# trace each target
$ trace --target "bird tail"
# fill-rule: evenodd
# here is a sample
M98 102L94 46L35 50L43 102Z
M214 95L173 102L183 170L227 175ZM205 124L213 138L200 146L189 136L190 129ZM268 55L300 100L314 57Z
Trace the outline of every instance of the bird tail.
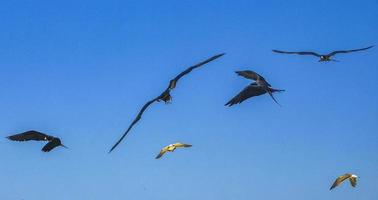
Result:
M271 88L267 88L265 89L267 93L268 93L275 103L281 107L282 107L282 105L278 103L278 102L273 95L273 92L280 92L285 90L280 90Z
M271 88L269 89L273 92L284 92L286 90L282 89L277 89Z

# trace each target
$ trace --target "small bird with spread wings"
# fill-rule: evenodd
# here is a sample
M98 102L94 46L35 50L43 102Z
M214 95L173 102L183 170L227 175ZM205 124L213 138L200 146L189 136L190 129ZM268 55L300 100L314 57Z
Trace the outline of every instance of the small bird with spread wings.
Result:
M177 148L184 148L191 147L193 146L189 144L179 143L175 143L164 147L165 148L162 148L160 152L156 157L156 159L158 159L162 157L166 152L175 152L173 151Z
M61 146L65 148L68 148L62 144L60 139L56 137L51 136L37 131L31 130L32 131L28 131L18 134L13 135L6 137L10 140L15 141L28 141L32 140L37 141L48 141L48 142L42 149L42 151L47 152L49 152L56 147Z
M179 79L191 72L194 69L202 66L224 55L224 53L220 54L219 54L207 59L207 60L201 62L188 68L184 71L177 75L174 79L170 80L168 87L158 96L147 102L141 109L135 118L131 123L126 131L121 137L113 146L110 150L109 153L113 151L120 143L129 132L134 125L141 119L142 115L144 112L152 103L157 102L164 101L165 103L169 103L172 99L170 92L175 88L177 83Z
M244 71L236 71L236 72L239 76L243 76L245 78L250 79L255 81L248 86L246 87L228 102L224 105L227 106L231 106L235 104L239 104L243 102L245 100L251 97L263 95L263 94L268 93L273 100L275 102L279 105L280 105L274 97L273 94L275 92L281 92L286 90L276 89L272 88L271 86L262 76L255 72L250 70L246 70Z
M369 47L357 49L347 50L342 50L334 51L328 54L319 54L315 52L303 51L305 52L293 52L277 50L272 50L273 52L287 54L292 54L305 55L309 55L319 57L319 62L330 61L334 61L338 62L338 61L331 58L337 54L342 53L348 53L360 51L366 50L371 48L375 46L369 46Z
M352 187L356 187L357 183L357 178L359 177L353 174L347 173L346 174L339 176L334 182L330 189L331 190L338 186L344 181L348 179L349 179L350 183Z

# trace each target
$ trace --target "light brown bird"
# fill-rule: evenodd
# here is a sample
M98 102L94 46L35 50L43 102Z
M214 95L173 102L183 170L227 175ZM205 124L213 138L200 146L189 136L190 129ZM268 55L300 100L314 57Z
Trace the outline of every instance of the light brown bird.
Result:
M357 183L357 178L359 177L353 174L347 173L343 175L342 175L337 178L333 184L330 189L331 190L336 187L340 185L341 183L347 179L349 179L350 183L352 187L356 187Z
M181 143L173 143L175 144L171 144L167 146L165 146L165 147L161 149L160 153L156 156L156 159L158 159L163 156L166 152L172 152L177 148L187 147L191 147L193 145Z

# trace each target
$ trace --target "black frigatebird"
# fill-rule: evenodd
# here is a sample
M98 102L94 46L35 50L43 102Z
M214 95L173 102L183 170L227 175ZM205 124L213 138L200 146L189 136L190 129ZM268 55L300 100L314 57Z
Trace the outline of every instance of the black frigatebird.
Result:
M366 50L371 48L375 46L369 46L369 47L357 49L347 50L340 50L334 51L328 54L319 54L315 52L306 51L300 52L293 52L277 50L272 50L273 52L287 54L291 54L306 55L310 55L315 56L320 58L319 61L319 62L328 61L334 61L338 62L338 60L335 60L331 58L337 54L342 53L348 53L360 51Z
M262 95L266 93L268 93L273 100L274 101L279 105L280 105L276 100L273 95L274 92L281 92L285 90L276 89L272 88L270 84L260 75L257 73L253 71L247 70L244 71L236 71L236 72L239 76L243 76L245 78L250 79L255 81L246 87L228 102L224 105L227 106L232 106L232 105L241 103L245 100L251 97Z
M61 146L65 148L68 148L62 144L60 139L56 137L45 134L37 131L31 130L18 134L13 135L6 137L10 140L15 141L28 141L32 140L37 141L48 141L48 142L42 149L42 151L47 152L48 152L55 148L56 147Z
M170 102L172 99L170 92L175 88L177 83L180 78L186 75L192 71L194 69L202 66L224 55L224 53L222 53L214 56L206 60L192 66L188 68L184 71L179 74L173 79L171 79L167 88L158 96L147 102L141 109L135 118L131 123L126 131L121 137L112 147L109 152L109 153L113 151L120 143L129 132L136 123L141 119L142 115L144 112L152 103L157 102L163 101L166 103Z

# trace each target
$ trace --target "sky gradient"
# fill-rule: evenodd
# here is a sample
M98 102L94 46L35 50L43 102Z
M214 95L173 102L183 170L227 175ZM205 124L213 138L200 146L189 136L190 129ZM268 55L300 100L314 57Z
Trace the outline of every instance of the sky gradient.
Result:
M378 199L378 81L377 46L367 51L335 56L340 62L318 63L316 57L275 54L271 50L310 50L326 53L334 50L358 48L378 44L378 0L356 1L302 1L298 0L276 1L152 1L90 0L76 1L18 0L0 2L0 112L0 192L0 200L119 200L123 199L148 200L178 199L237 200L263 199L268 200L369 200ZM174 103L167 105L157 103L151 106L122 143L110 154L106 153L123 133L145 102L158 95L165 89L170 79L189 66L223 51L224 56L182 78L172 93ZM229 108L223 105L251 82L236 75L234 70L256 70L274 87L287 90L275 95L282 107L277 106L267 95L254 98ZM68 149L58 148L47 154L40 151L44 144L40 142L16 143L3 137L32 129L60 137ZM360 176L357 188L351 188L347 182L331 192L329 188L336 177L349 171ZM153 159L162 146L179 141L192 144L191 149L180 149L157 160Z

